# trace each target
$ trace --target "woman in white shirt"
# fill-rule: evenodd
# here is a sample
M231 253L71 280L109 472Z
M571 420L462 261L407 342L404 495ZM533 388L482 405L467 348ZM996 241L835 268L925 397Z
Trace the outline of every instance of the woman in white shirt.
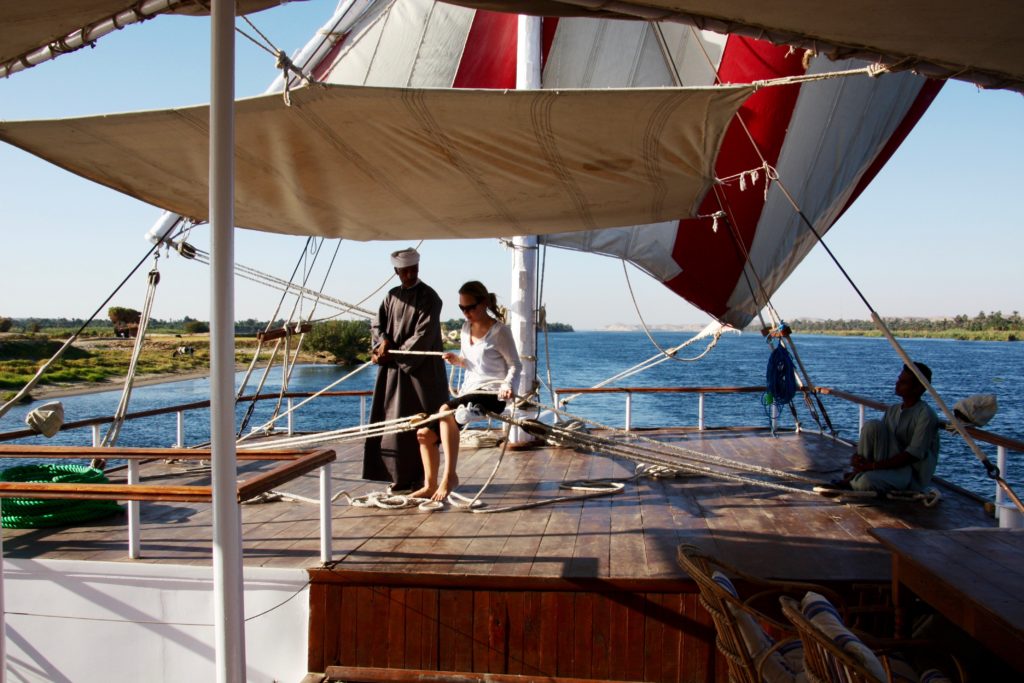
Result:
M454 416L455 408L471 403L488 412L500 413L504 410L506 401L513 397L513 386L522 368L510 329L502 321L505 312L498 307L495 295L478 281L469 281L459 289L459 306L465 318L461 334L461 354L446 352L443 357L448 363L466 368L463 383L458 395L439 408L445 415L437 421L417 431L425 473L424 486L410 496L443 501L459 484L456 468L459 446L459 429ZM439 459L438 441L443 445L446 457L443 471L438 482Z

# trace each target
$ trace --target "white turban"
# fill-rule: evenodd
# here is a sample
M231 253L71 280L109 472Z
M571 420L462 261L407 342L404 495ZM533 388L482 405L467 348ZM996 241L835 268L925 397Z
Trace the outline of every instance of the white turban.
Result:
M408 248L402 250L396 251L391 254L391 263L396 268L405 268L419 264L420 257L419 253L413 248Z

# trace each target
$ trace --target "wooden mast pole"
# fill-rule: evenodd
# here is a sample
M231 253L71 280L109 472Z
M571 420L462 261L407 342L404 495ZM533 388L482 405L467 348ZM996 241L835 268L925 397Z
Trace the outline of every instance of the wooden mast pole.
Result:
M536 296L538 239L535 235L512 237L513 259L509 323L522 363L522 371L518 387L512 387L518 396L530 395L535 387L537 372L537 358L536 329L537 323ZM518 15L516 89L541 89L541 17ZM534 439L514 425L510 430L509 443L522 443Z

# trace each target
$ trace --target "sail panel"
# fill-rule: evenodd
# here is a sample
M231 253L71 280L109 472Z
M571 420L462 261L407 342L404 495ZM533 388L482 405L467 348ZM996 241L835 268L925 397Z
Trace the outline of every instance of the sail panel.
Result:
M551 91L426 90L340 86L312 86L291 91L291 107L276 94L240 101L236 109L236 225L265 231L363 240L481 237L592 229L692 215L712 180L715 155L729 120L753 89L748 86L694 89ZM208 107L181 109L62 120L0 123L0 138L77 174L180 215L201 219L207 218Z
M780 179L816 232L824 235L848 204L860 180L887 144L922 90L925 80L907 73L886 75L878 79L846 79L820 82L803 87L789 126L800 134L787 135L777 166ZM773 183L769 190L756 235L750 250L749 270L763 282L766 291L774 292L816 244L817 239L784 195L778 183ZM759 309L746 286L738 286L726 305L732 316L741 311L754 312ZM808 72L834 68L833 64L817 59ZM846 60L839 68L855 68L863 63L858 60ZM762 191L760 186L747 191Z
M725 178L770 164L810 216L820 235L824 234L899 142L892 121L907 121L906 112L920 101L911 96L925 80L895 73L875 80L865 77L768 89L747 100L730 126L716 166L716 177ZM624 258L709 314L734 325L745 325L813 246L813 236L775 186L765 195L766 172L762 169L756 183L748 175L743 191L735 179L707 194L698 214L726 212L729 221L719 220L717 233L710 218L617 227L605 230L542 234L541 242L553 246ZM546 52L542 80L545 88L607 88L712 85L716 79L739 83L805 73L805 52L739 36L725 36L678 23L659 23L590 18L547 18L544 23ZM477 10L460 50L457 37L446 55L448 69L458 70L457 84L475 87L509 87L515 74L507 68L515 54L516 16ZM445 5L427 0L401 0L387 4L390 23L409 23L410 6L426 17ZM848 60L837 64L820 55L809 62L811 74L860 64ZM406 82L398 69L387 73L391 84ZM332 67L336 73L344 67L344 54ZM447 87L450 83L437 79L424 85ZM356 44L362 39L354 34L348 40Z
M835 3L823 3L818 0L786 0L780 3L757 0L623 0L608 3L597 0L531 0L523 3L506 0L448 0L455 3L476 8L552 16L611 17L680 22L725 34L750 37L810 49L837 59L856 58L881 62L930 77L963 79L986 87L1006 88L1024 92L1024 45L1020 38L1020 27L1024 25L1024 4L1017 0L916 0L894 3L888 0L847 0Z

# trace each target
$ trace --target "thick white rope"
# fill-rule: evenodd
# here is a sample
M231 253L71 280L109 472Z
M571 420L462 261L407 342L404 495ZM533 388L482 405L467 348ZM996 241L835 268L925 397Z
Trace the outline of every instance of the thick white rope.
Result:
M429 356L442 356L447 352L407 350L396 350L388 349L387 352L392 355Z
M360 307L360 304L352 304L333 296L304 287L240 264L235 264L236 275L242 278L268 286L279 291L300 293L309 297L319 296L324 304L338 311L333 317L348 313L352 313L366 319L372 319L375 313ZM209 254L197 248L195 261L209 266Z
M550 410L560 418L569 421L607 431L615 435L620 436L634 443L629 446L600 437L588 435L586 440L592 443L606 444L612 447L624 449L634 447L645 453L668 451L672 454L688 461L707 462L734 469L807 483L821 483L818 479L800 476L784 470L733 460L712 454L682 447L670 442L661 441L606 425L581 416L571 414L553 407L541 407L545 410ZM580 432L556 426L553 429L561 436L569 440L579 440ZM659 465L674 466L675 462L658 462ZM646 444L649 448L636 447L636 443Z
M61 358L66 351L78 338L87 325L93 321L120 290L157 249L159 245L154 243L145 255L129 272L85 322L63 344L43 365L39 367L35 374L15 395L0 407L0 418L4 415L13 407L21 402L38 383L46 371Z

